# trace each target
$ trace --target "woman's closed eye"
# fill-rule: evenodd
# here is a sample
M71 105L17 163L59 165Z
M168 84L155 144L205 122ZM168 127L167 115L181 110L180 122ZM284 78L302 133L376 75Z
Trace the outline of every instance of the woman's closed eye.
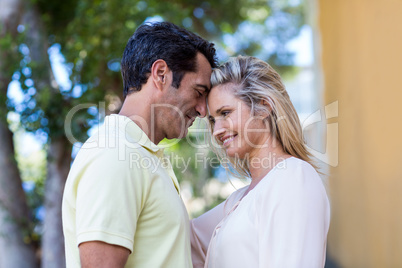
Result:
M232 111L230 110L224 110L219 112L219 117L218 115L217 119L223 119L227 117ZM214 117L210 115L208 118L209 122L212 124L216 123L215 122L215 118Z
M223 111L221 111L220 115L224 118L228 116L231 112L232 111L225 110Z

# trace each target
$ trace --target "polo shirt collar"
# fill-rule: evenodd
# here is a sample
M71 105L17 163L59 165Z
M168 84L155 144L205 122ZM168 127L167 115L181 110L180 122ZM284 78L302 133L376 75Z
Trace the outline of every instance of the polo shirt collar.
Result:
M128 141L138 144L154 154L168 165L167 171L170 177L173 182L178 194L180 194L180 189L178 181L175 175L169 159L164 158L164 149L159 147L153 143L141 128L133 121L128 117L116 114L113 114L105 118L105 123L108 124L114 123L118 127L119 131L124 132Z
M125 132L126 136L129 140L138 144L159 156L164 154L163 153L163 149L154 144L140 127L133 121L128 117L121 115L115 114L110 115L110 119L113 119L112 118L117 121L120 130L122 130Z

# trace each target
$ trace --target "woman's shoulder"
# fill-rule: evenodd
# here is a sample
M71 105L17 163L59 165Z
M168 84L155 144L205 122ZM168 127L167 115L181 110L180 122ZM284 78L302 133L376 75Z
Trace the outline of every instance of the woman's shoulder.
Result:
M226 200L225 203L225 212L228 208L230 210L243 196L246 191L248 187L248 185L237 190L231 194L229 196Z
M295 193L299 191L326 191L322 180L318 173L313 166L309 163L305 161L295 157L290 157L279 163L275 167L263 180L263 184L261 188L266 190L289 191Z
M329 199L322 179L312 165L307 162L294 157L285 160L282 166L278 166L261 181L255 198L258 206L262 209L278 207L287 207L291 208L297 206L306 208L311 207L315 204L320 204L323 206L329 207Z
M298 178L320 178L318 173L314 167L308 162L295 157L291 157L282 161L275 166L273 170L275 172L271 172L266 176L272 175L273 178L280 178L283 180L285 179L294 180Z

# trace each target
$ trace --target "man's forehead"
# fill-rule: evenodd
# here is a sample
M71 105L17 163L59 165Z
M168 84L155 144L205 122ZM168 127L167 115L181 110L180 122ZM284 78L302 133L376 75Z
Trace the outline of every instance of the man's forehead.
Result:
M196 72L205 72L209 73L209 76L212 72L212 68L211 65L207 59L203 54L198 52L196 59Z
M205 56L198 52L197 57L196 64L196 68L194 71L186 72L184 74L182 81L186 83L187 83L188 86L195 88L199 88L200 90L204 90L205 92L209 92L211 88L211 82L210 80L212 72L212 69L210 64L205 57Z
M211 77L211 73L209 72L207 72L203 71L205 72L200 72L196 73L195 80L193 81L194 83L194 87L198 87L203 89L207 92L209 92L211 88L211 83L210 79Z

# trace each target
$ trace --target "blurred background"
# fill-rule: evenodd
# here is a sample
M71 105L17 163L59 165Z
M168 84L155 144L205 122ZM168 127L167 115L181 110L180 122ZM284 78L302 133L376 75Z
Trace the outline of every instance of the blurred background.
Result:
M402 113L401 66L402 30L401 24L402 0L245 0L191 1L79 0L52 1L44 0L0 0L0 268L17 267L64 267L64 244L61 223L61 201L64 184L71 164L81 145L103 120L106 115L118 112L122 102L122 84L120 72L120 59L127 41L137 27L145 21L170 21L195 32L216 44L219 61L224 62L228 57L239 54L256 56L270 63L282 76L301 120L306 141L323 173L322 178L331 200L332 215L328 244L326 267L402 267L402 188L402 127L398 126ZM190 217L196 217L225 199L230 193L249 182L229 177L205 144L202 132L205 122L200 120L192 127L187 139L161 142L176 172Z

